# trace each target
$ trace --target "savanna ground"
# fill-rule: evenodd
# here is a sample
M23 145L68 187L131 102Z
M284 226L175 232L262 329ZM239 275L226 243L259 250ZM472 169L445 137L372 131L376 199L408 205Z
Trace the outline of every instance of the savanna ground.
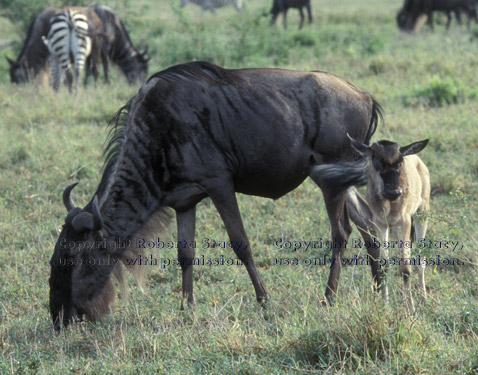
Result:
M103 146L108 120L139 88L128 86L117 70L112 85L97 84L70 96L64 88L56 95L49 87L38 83L20 86L10 85L6 55L16 58L26 34L21 12L33 5L41 8L54 2L22 1L9 7L9 19L0 17L0 373L24 374L144 374L167 373L242 374L303 373L384 374L478 374L478 290L476 246L478 175L478 25L468 31L454 22L447 33L442 22L432 33L426 28L415 36L398 32L394 19L400 0L312 0L314 23L299 31L297 10L289 11L289 30L271 26L262 13L270 9L270 1L245 0L245 11L238 15L233 8L219 9L215 18L210 13L201 18L199 8L191 4L181 10L177 1L118 0L106 2L123 18L137 47L149 45L152 58L149 73L192 59L212 61L228 67L270 66L306 70L319 69L347 77L375 96L385 109L385 124L380 124L374 139L390 139L405 144L429 137L430 145L420 154L431 172L432 196L427 238L434 241L459 241L459 249L425 248L420 253L429 257L457 258L464 264L428 266L426 274L429 297L425 302L414 288L417 310L415 317L406 314L397 267L390 267L389 278L391 299L387 304L372 293L370 269L361 265L343 268L336 307L320 308L328 275L327 267L303 265L304 260L329 254L323 249L295 252L274 245L279 238L298 241L328 239L330 230L320 191L308 180L295 191L277 201L239 195L239 202L256 260L271 297L267 310L257 305L251 283L243 268L235 266L195 267L197 308L180 312L180 271L178 267L151 267L147 296L133 286L128 301L119 300L115 311L102 322L78 324L58 335L53 332L48 310L49 260L66 212L60 197L65 185L79 181L72 197L79 206L88 202L101 176ZM203 239L228 240L223 225L208 199L198 207L197 255L234 257L231 249L201 249ZM299 266L276 266L275 258L299 258ZM175 250L161 250L157 257L175 259ZM162 239L175 240L175 229L173 224ZM364 248L349 250L346 256L367 254Z

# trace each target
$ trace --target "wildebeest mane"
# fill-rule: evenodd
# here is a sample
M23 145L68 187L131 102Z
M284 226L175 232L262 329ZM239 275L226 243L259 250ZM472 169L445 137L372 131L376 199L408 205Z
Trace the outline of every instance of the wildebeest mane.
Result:
M115 166L122 147L123 146L129 113L132 101L136 98L133 96L123 107L119 109L109 122L108 126L109 130L103 154L104 154L105 159L103 167L103 176L97 191L99 192L103 191Z
M36 19L36 17L33 17L30 23L25 41L23 44L22 48L17 60L18 62L24 56L28 43L32 37L34 26Z
M40 71L47 65L49 53L47 48L41 40L41 36L35 34L40 34L48 30L35 30L35 26L37 25L37 21L40 21L39 16L43 15L46 11L55 9L53 8L48 8L43 12L39 15L33 17L28 29L27 35L24 42L20 53L16 61L22 68L27 69L34 69L35 75ZM33 43L37 49L32 56L27 56L26 53L28 49L32 47ZM29 58L32 61L28 62Z
M152 78L157 78L174 81L181 79L194 80L199 79L216 83L228 83L233 84L243 79L233 70L225 69L205 61L198 61L193 64L190 63L186 64L179 64L154 74L148 79L148 83Z

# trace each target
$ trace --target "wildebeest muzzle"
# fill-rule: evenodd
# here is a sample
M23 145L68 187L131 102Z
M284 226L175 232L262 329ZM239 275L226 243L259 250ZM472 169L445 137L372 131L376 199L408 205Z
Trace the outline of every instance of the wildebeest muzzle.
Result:
M380 174L383 181L384 188L383 193L384 198L388 200L393 201L397 199L401 196L402 192L402 188L399 184L400 176L400 170L390 170Z

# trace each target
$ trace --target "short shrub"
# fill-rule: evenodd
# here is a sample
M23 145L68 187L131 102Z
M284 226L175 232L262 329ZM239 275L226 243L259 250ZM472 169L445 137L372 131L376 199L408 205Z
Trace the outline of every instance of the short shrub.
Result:
M436 75L435 74L429 82L424 85L415 87L411 92L402 97L402 101L405 106L411 106L422 105L432 107L440 107L446 105L455 104L464 101L466 96L466 90L463 83L453 81L448 78L442 78Z

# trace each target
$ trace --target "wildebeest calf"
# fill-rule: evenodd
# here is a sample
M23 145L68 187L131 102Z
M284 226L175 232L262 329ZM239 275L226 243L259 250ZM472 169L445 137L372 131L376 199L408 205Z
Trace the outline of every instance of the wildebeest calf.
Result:
M407 146L402 147L397 143L384 140L374 143L371 147L350 137L354 148L360 153L366 155L371 159L366 194L367 207L364 206L364 202L359 202L351 196L347 200L347 206L350 211L361 211L362 216L372 216L371 220L375 225L375 231L383 249L384 241L388 241L389 231L393 240L397 240L402 254L399 259L399 270L403 279L403 285L409 311L414 312L414 305L409 285L409 279L411 272L411 264L415 264L418 270L420 287L426 299L426 293L424 273L425 263L423 259L410 259L412 216L417 213L429 211L430 181L428 169L419 157L415 154L421 151L427 144L428 140L413 143ZM427 227L427 217L414 220L415 235L417 241L424 239ZM379 287L381 288L384 299L388 299L388 287L380 282ZM389 257L385 250L382 256ZM357 212L351 212L352 218Z
M304 20L304 16L302 8L306 7L308 14L309 23L312 23L312 18L310 0L273 0L273 4L272 8L270 12L272 15L272 23L276 23L275 22L277 18L280 13L283 13L283 22L284 28L287 28L287 12L289 8L296 8L299 10L301 19L299 29L302 28Z

